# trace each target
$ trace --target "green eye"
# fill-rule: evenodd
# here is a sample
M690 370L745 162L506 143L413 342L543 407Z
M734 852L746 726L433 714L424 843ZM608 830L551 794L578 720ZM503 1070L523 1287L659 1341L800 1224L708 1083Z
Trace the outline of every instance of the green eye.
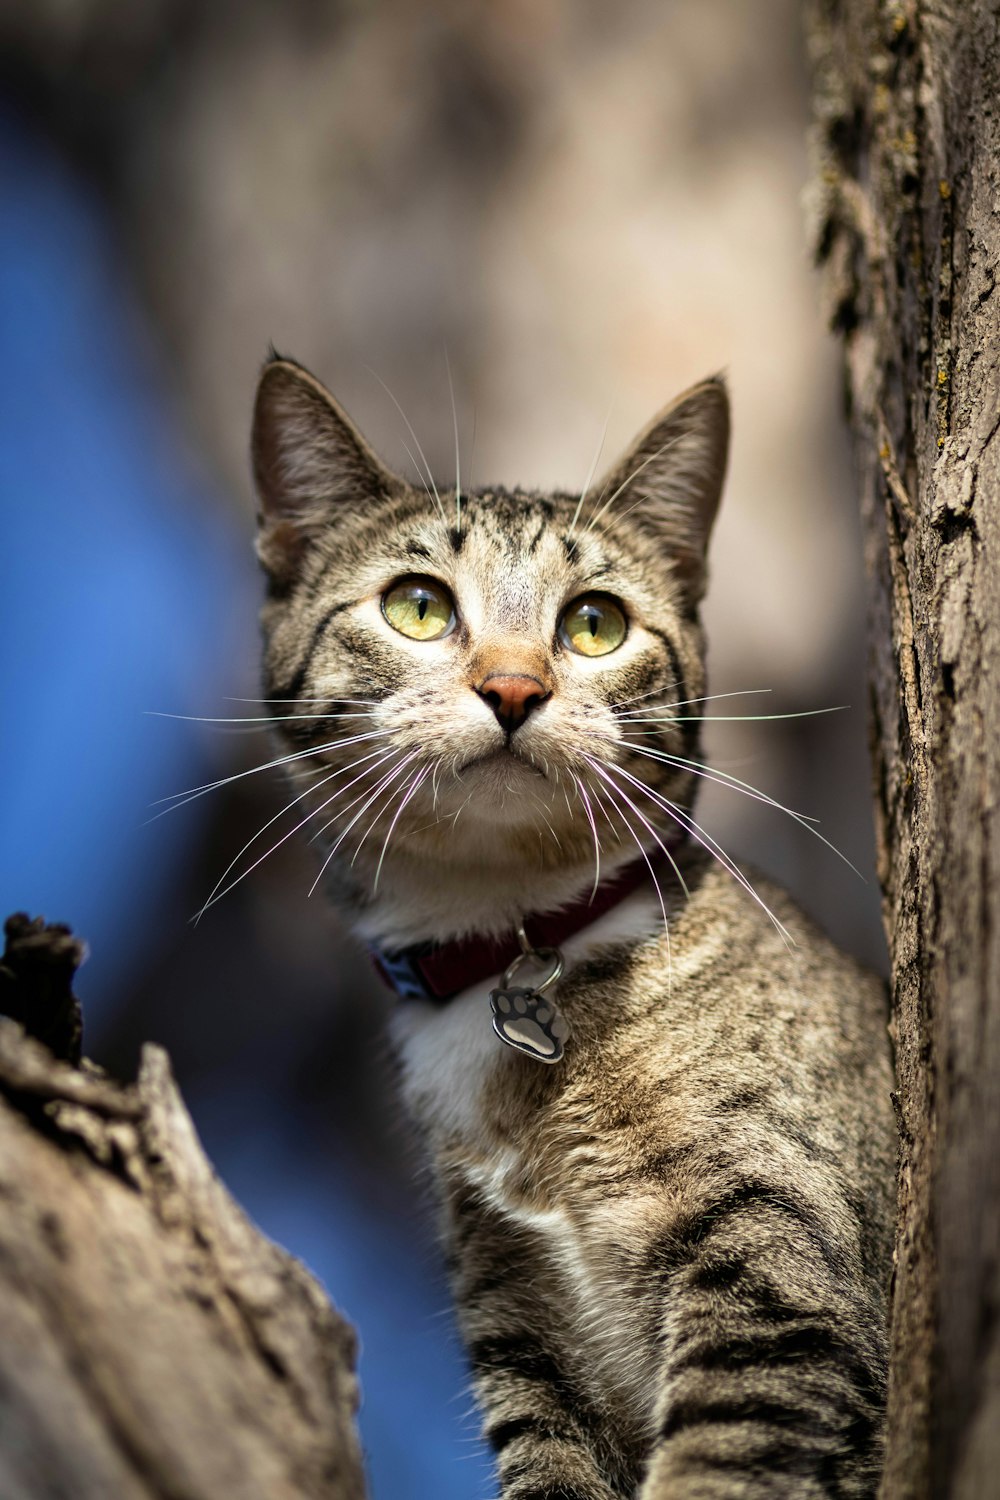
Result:
M627 628L625 616L618 604L608 597L600 595L586 595L572 602L563 614L560 624L560 633L564 643L577 653L591 657L605 655L617 649L625 639Z
M455 613L451 596L445 587L433 580L424 578L411 578L398 583L386 592L382 600L383 614L392 627L409 638L420 641L431 641L447 635L455 625Z

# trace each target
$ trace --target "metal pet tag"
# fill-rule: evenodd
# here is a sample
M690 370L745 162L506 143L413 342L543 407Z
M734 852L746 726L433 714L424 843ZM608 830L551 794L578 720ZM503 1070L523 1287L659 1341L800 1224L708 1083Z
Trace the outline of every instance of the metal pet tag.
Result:
M490 993L493 1029L501 1041L535 1060L556 1064L563 1056L570 1027L552 1000L543 993L562 975L563 958L557 949L532 950L522 927L518 931L522 951L504 973L500 986ZM528 959L553 966L551 972L536 986L515 985L512 981L518 969Z
M548 1063L558 1062L563 1057L565 1040L568 1035L568 1025L550 1000L536 991L523 987L497 988L490 995L493 1029L501 1041L530 1057Z

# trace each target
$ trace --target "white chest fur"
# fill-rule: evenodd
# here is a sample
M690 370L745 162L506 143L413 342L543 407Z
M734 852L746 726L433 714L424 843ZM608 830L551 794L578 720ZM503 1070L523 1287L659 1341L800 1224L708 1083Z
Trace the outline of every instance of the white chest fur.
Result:
M629 1237L628 1213L642 1214L642 1203L591 1204L587 1211L561 1203L542 1208L524 1193L525 1163L515 1147L495 1148L496 1134L484 1112L484 1095L496 1096L503 1069L547 1066L527 1061L502 1043L492 1029L489 996L495 978L470 988L445 1006L406 1000L397 1009L392 1026L403 1064L403 1086L407 1106L426 1128L432 1139L458 1148L463 1160L462 1171L501 1216L538 1237L546 1263L562 1284L561 1300L571 1318L580 1313L576 1347L587 1350L589 1372L597 1385L627 1395L632 1413L644 1412L651 1390L649 1353L636 1346L628 1305L620 1305L624 1281L611 1247ZM663 918L656 897L640 890L563 946L567 971L605 945L649 936L660 928Z
M402 1060L404 1097L408 1108L427 1129L477 1151L483 1130L481 1102L485 1082L516 1060L492 1029L489 994L500 976L494 976L463 992L445 1005L408 999L397 1006L392 1023L393 1036ZM659 929L663 919L656 896L640 889L566 943L562 949L567 972L597 949L615 943L646 937Z

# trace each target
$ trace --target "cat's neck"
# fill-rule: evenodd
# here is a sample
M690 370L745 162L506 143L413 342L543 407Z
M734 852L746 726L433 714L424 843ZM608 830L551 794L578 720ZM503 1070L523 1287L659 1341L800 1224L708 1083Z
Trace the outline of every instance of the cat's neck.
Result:
M356 867L334 874L334 894L351 914L352 925L364 942L392 950L424 942L443 943L470 936L497 937L510 932L528 915L555 910L579 899L594 887L596 874L603 883L637 858L637 850L622 846L602 858L599 872L592 857L547 868L525 862L515 863L452 860L430 861L423 855L401 851L383 865L375 885L375 870Z

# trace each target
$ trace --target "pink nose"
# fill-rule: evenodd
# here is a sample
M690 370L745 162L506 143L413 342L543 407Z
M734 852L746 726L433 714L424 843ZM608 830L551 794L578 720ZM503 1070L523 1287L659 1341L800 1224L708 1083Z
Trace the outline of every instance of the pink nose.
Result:
M475 690L492 709L499 723L506 733L511 734L520 726L531 712L542 704L552 694L539 680L531 676L494 674L485 679Z

